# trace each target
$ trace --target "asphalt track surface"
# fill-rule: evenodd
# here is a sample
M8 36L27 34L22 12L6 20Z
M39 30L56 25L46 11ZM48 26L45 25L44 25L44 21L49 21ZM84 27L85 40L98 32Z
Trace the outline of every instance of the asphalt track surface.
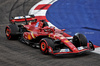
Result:
M7 40L5 34L4 35L5 30L4 30L6 25L9 24L8 18L9 14L8 16L10 10L12 6L15 1L16 0L2 0L2 1L0 0L0 16L1 14L0 19L0 66L100 66L100 56L99 54L91 53L84 54L80 55L73 55L75 56L71 55L70 57L70 55L58 57L53 56L49 55L44 55L41 53L39 49L33 48L24 44L19 42L20 41L14 40ZM30 0L27 4L27 6L25 8L25 12L27 13L31 7L39 1L41 0ZM16 7L18 8L14 10L16 11L13 11L13 16L20 15L25 15L22 11L22 6L18 7ZM24 0L20 0L20 2L18 2L19 5L24 2L22 1Z

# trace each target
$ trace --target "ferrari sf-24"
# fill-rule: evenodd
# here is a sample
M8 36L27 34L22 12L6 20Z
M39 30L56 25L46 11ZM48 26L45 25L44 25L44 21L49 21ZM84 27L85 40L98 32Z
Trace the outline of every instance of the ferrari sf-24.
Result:
M83 34L77 33L73 36L71 36L64 32L66 30L64 29L58 29L52 26L50 26L47 24L49 23L44 20L45 19L41 20L37 21L37 20L34 15L30 15L26 16L20 16L12 18L10 21L11 24L7 26L6 25L5 32L7 39L11 40L15 39L13 40L17 39L22 42L30 45L33 47L41 48L40 49L43 54L61 55L66 54L77 54L86 52L91 51L95 49L93 44L90 40L89 43L86 38ZM26 24L23 24L24 22ZM21 22L22 24L20 24Z

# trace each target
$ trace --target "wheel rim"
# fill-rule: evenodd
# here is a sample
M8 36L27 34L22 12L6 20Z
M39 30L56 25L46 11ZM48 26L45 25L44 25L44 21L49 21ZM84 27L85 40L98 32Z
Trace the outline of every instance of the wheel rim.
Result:
M10 32L11 34L11 31L8 27L6 30L6 35L9 40L11 37Z
M41 42L41 50L44 51L46 50L46 43L45 42Z
M8 27L6 30L6 35L9 36L10 36L11 31L10 30Z

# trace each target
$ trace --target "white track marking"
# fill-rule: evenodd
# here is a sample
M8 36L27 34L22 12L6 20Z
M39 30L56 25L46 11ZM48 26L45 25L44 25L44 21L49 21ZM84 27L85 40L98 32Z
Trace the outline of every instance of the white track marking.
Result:
M30 13L33 14L36 16L46 16L46 14L47 10L34 10L34 11Z
M59 29L51 23L49 22L47 22L50 28L50 26L56 27L55 28L55 29Z
M34 10L38 5L43 4L52 4L58 0L43 0L41 1L35 5L31 8L28 14L31 15L34 13Z
M97 48L96 47L94 51L91 51L98 54L100 54L100 47Z
M28 14L31 15L35 14L33 15L38 16L46 16L46 14L47 10L35 10L35 9L38 5L45 4L52 4L58 0L43 0L41 1L35 5L31 8ZM52 24L53 23L48 22L49 26L53 26L54 27L57 29L59 29L57 27Z
M39 2L39 4L52 4L58 0L41 0L43 1Z

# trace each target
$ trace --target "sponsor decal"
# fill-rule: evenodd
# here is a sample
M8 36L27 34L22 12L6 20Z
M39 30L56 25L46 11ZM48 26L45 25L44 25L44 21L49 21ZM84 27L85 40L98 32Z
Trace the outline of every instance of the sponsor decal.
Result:
M65 42L70 42L67 40L65 40Z
M49 36L50 38L50 35Z
M71 50L67 49L61 49L60 52L69 52Z
M81 47L76 48L79 50L83 50L85 48L81 46Z
M65 37L61 37L60 39L65 39Z
M65 52L69 52L70 50L69 49L65 49Z
M31 40L31 36L32 35L28 34L28 39Z
M36 38L33 33L32 31L31 33L32 37L35 38Z

